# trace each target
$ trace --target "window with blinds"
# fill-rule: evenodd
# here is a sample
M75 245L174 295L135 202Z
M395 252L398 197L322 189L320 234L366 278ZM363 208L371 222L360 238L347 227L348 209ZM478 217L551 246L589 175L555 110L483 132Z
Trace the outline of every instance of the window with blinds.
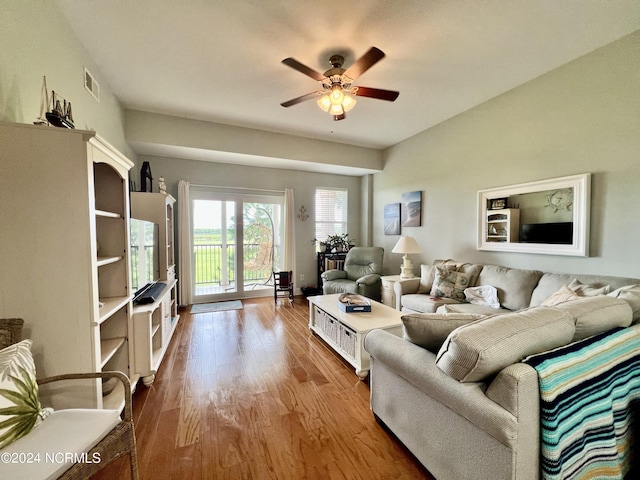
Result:
M319 240L324 240L330 235L348 233L347 228L347 212L348 208L347 195L347 189L331 188L322 187L324 188L317 188L315 192L315 237Z

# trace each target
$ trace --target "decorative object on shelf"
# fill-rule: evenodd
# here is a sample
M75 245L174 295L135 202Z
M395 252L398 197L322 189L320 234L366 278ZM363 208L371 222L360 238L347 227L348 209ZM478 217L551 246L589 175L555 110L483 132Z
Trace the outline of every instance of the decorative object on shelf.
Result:
M501 198L489 199L489 209L492 210L497 210L506 208L507 199L508 198L505 197Z
M393 253L400 253L404 254L403 259L403 263L401 267L401 278L410 278L414 277L413 270L413 266L408 256L410 254L421 253L421 249L413 237L405 236L400 238L392 250Z
M421 226L421 215L422 191L406 192L402 194L401 225L405 227L412 227Z
M41 93L40 110L38 118L34 122L34 124L39 125L48 125L48 121L46 117L46 112L48 108L49 104L49 99L47 86L46 81L46 76L43 76L43 80L41 89Z
M348 233L343 234L339 234L329 235L325 241L326 247L326 252L339 252L348 251L353 243L348 238Z
M392 203L384 206L384 235L398 235L401 233L400 218L401 203Z
M148 181L148 185L149 189L148 192L152 192L152 182L153 178L152 177L150 165L148 161L144 161L142 165L140 174L141 188L140 192L147 192L147 179Z
M167 193L165 180L164 177L160 176L159 179L158 184L159 192L165 194Z
M51 100L51 111L46 112L46 118L49 123L57 127L73 129L74 127L71 103L57 94L52 89Z
M302 222L306 221L309 217L309 215L307 212L306 208L303 206L301 206L299 212L297 216L299 220L303 221Z
M548 196L548 204L545 206L553 208L553 212L556 213L560 210L563 209L570 211L573 204L573 190L569 188L565 189L560 189L555 191Z

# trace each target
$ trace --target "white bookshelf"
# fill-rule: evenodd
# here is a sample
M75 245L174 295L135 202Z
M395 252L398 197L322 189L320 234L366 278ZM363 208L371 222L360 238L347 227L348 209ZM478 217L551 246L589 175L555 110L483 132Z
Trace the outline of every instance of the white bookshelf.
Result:
M129 376L133 387L139 378L131 368L132 294L129 282L129 206L128 173L133 163L94 132L22 124L0 123L0 163L3 167L0 189L3 228L0 237L0 247L5 254L0 272L0 317L22 317L25 321L23 336L33 340L33 351L38 377L74 372L91 372L105 370L120 370ZM122 392L117 389L108 396L102 397L101 381L91 380L89 386L75 392L74 404L98 407L122 406ZM59 395L50 392L48 402L57 409L68 405Z

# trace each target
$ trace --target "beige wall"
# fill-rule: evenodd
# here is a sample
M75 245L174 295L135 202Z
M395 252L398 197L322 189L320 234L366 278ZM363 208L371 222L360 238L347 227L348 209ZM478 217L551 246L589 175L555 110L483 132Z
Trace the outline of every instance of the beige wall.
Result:
M382 211L385 204L399 202L403 192L423 190L422 227L403 228L402 234L416 237L423 250L422 255L412 255L414 264L429 263L438 258L450 258L517 267L576 273L588 272L638 276L640 269L640 222L636 209L640 200L640 31L594 52L413 137L387 150L383 172L374 175L374 243L390 251L399 237L383 235ZM476 198L477 190L581 173L592 172L591 254L588 258L525 254L482 252L476 250ZM399 273L400 254L385 255L385 268L390 273ZM428 108L429 100L426 96L424 108Z
M296 218L295 226L296 230L296 288L303 286L300 280L300 273L305 275L304 285L316 285L316 263L315 250L311 242L315 235L314 212L315 187L340 187L348 189L349 214L349 236L362 244L361 229L361 178L357 177L244 166L211 162L146 156L139 156L139 165L148 160L154 178L153 191L157 191L157 178L163 176L167 185L167 191L177 198L179 180L185 180L195 184L219 186L278 190L294 188L295 207L296 215L303 205L310 216L305 222ZM139 171L133 173L134 177L139 178Z
M123 113L118 100L112 93L97 67L89 57L65 19L55 6L55 2L30 0L18 1L3 1L0 10L0 120L19 123L31 123L39 116L42 80L43 75L47 77L48 91L54 90L71 102L76 128L96 131L106 140L135 161L135 155L124 140ZM99 104L84 87L84 69L86 65L101 87L101 96Z

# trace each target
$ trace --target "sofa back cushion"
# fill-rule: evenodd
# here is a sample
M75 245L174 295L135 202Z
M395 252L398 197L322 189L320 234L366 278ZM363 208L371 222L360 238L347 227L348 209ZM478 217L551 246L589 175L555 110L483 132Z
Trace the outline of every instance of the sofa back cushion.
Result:
M528 355L539 353L564 345L572 341L575 332L574 319L571 315L554 307L541 306L516 312L493 316L459 327L448 336L437 355L436 363L439 368L450 376L462 382L475 382L484 380Z
M578 341L593 335L605 332L616 327L628 327L632 322L632 309L626 301L604 295L584 297L564 303L559 304L553 307L559 311L565 312L573 318L575 323L575 333L572 341Z
M485 317L486 316L480 314L458 313L418 313L416 314L406 314L401 317L403 324L403 338L408 341L431 351L437 353L448 336L452 331L461 326Z
M570 285L575 279L584 285L589 285L595 288L609 286L610 292L625 285L636 284L640 283L640 279L600 275L569 274L551 273L544 273L541 277L536 287L533 292L531 299L530 306L536 306L540 305L549 297L560 289L564 285Z
M485 265L480 272L478 280L478 285L489 285L495 287L498 292L498 298L502 307L511 310L520 310L529 307L531 300L532 293L542 275L542 271L532 270L512 269L500 266L492 265Z

